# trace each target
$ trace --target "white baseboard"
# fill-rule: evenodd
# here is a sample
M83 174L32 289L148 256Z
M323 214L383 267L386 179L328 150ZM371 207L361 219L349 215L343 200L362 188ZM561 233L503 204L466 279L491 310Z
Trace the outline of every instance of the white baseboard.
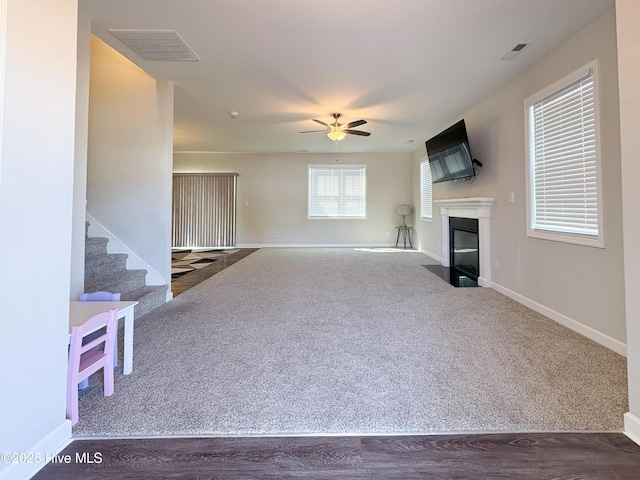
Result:
M627 348L626 344L607 335L595 329L539 303L498 284L492 281L491 288L543 315L576 332L623 356L627 356Z
M624 434L637 444L640 445L640 418L633 414L629 412L624 415Z
M444 262L444 259L440 256L436 254L426 250L419 250L419 252L437 261L441 264L445 263Z
M265 243L263 244L237 244L235 248L396 248L395 243L391 244L287 244Z
M30 478L43 468L52 455L57 455L72 442L72 426L70 420L66 420L57 427L26 452L25 458L32 460L40 460L36 463L13 463L3 470L0 471L0 480L26 480Z

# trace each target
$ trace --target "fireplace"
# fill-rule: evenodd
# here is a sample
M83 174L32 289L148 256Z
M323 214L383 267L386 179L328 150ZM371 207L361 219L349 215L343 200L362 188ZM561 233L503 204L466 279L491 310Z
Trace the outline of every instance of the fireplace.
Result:
M479 250L478 227L478 220L469 218L449 217L449 224L450 252L449 260L450 270L450 283L456 286L477 286L477 282L479 275Z
M465 198L442 200L433 202L439 207L442 215L442 254L440 270L443 278L453 285L462 287L467 286L474 286L491 287L491 255L490 226L491 208L494 202L494 198Z

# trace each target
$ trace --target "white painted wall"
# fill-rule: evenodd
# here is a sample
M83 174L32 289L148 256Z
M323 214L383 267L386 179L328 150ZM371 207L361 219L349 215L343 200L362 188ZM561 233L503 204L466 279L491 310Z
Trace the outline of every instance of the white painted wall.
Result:
M492 279L496 289L543 307L546 313L568 323L577 322L616 350L624 352L625 326L623 271L619 123L615 14L611 11L568 41L512 82L472 109L450 119L449 124L435 125L426 137L436 134L461 118L465 118L472 152L484 165L474 184L447 182L434 185L434 199L465 197L492 197L496 199L492 214L492 255L494 259ZM595 58L599 60L605 249L601 249L530 238L526 237L524 99ZM434 222L419 221L417 225L418 244L421 249L441 256L441 227L439 211L434 211ZM414 204L419 201L419 160L426 152L424 146L412 154L412 183ZM515 203L508 202L509 192L515 192Z
M91 19L79 13L78 20L77 55L76 109L75 161L74 166L72 246L70 300L79 300L80 296L84 291L85 249L85 228L87 168L87 153L88 131L90 54L91 28Z
M4 113L4 81L6 65L6 52L7 28L8 22L7 18L8 0L0 0L0 153L2 152L2 142ZM1 180L2 168L2 155L0 154L0 178Z
M65 419L66 380L74 163L77 4L75 0L1 0L0 6L7 11L2 33L5 59L0 75L4 76L4 91L0 102L2 121L2 147L0 153L0 263L6 271L0 279L0 374L2 389L0 396L0 452L52 452L71 437L71 426ZM34 464L0 464L0 479L20 478L32 471Z
M625 431L640 445L640 294L640 279L637 274L640 269L640 222L638 222L638 213L640 209L640 190L637 185L640 177L640 137L637 132L640 121L640 93L638 89L640 82L640 33L638 29L640 22L640 3L636 0L616 0L616 7L618 47L620 104L620 127L622 163L622 186L624 231L625 295L627 328L628 362L629 412L625 417Z
M395 213L397 205L410 202L410 164L408 154L340 154L336 155L320 154L226 154L204 153L175 153L174 158L174 172L238 172L237 240L238 246L289 245L324 245L329 246L348 245L387 246L395 243L396 233L395 227L401 220ZM367 185L367 218L362 220L357 219L341 220L307 219L307 188L308 164L334 164L366 165Z
M156 80L96 37L92 37L87 182L87 210L98 222L147 263L149 268L159 274L160 280L155 276L147 276L148 284L170 284L172 148L173 114L173 83L167 80Z

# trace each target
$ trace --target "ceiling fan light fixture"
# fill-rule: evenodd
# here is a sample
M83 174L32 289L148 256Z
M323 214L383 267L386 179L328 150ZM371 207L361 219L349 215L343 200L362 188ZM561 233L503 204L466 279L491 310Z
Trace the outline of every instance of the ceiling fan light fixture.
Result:
M342 140L346 135L347 134L343 131L338 130L335 130L328 132L327 135L331 140L336 141Z

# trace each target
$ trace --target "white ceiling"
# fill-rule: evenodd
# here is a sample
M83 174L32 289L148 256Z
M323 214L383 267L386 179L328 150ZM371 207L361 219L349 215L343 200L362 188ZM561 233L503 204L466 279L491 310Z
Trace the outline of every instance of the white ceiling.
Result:
M329 123L332 112L341 112L344 123L364 118L369 123L357 128L371 132L371 137L348 136L337 145L341 152L411 152L448 123L459 120L465 111L524 71L566 40L614 6L611 0L182 0L79 0L80 11L93 19L93 32L154 77L175 81L174 151L228 152L335 152L335 144L322 133L297 133L322 127L310 119L317 118ZM143 60L109 34L108 29L174 29L199 57L201 61L163 62ZM513 61L499 59L518 43L532 43ZM239 111L239 117L232 119L229 111Z

